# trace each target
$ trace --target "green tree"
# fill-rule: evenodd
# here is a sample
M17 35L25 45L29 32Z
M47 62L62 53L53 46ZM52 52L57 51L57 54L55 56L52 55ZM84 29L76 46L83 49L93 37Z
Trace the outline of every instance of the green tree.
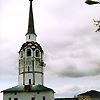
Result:
M96 26L97 26L96 32L100 32L100 20L92 20L94 21Z

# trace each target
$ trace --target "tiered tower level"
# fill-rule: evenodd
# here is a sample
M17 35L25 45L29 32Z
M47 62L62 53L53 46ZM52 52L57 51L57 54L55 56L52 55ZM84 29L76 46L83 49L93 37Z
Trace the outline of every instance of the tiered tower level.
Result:
M37 36L35 32L34 23L33 14L32 5L32 1L34 0L29 0L30 2L29 16L28 29L26 35L26 43L23 43L23 44L20 50L19 51L19 70L18 81L18 85L36 85L40 84L43 85L43 73L44 75L43 70L44 65L43 58L43 51L41 45L36 42L36 38Z

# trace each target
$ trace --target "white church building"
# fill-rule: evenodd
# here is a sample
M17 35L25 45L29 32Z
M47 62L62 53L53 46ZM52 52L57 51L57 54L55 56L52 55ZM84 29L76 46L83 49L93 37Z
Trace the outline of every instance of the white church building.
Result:
M3 92L3 100L54 100L54 93L53 89L49 88L45 86L44 85L44 73L43 69L45 64L44 65L43 56L43 50L39 43L36 42L36 38L37 36L35 32L33 16L32 5L32 1L34 0L29 0L30 2L29 17L28 28L27 32L25 36L26 36L26 43L23 43L22 46L19 51L19 66L18 71L19 69L18 78L18 85L11 88L9 88L5 90L1 91Z

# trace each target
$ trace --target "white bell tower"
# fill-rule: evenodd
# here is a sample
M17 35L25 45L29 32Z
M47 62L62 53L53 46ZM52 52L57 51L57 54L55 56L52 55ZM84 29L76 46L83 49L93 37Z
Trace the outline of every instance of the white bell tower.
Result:
M19 68L18 83L20 85L36 85L40 84L43 85L43 73L44 75L43 70L44 65L43 58L43 51L41 45L36 42L36 38L37 36L35 32L34 23L33 16L32 5L32 1L34 0L29 0L30 2L29 16L28 29L27 33L26 34L26 43L23 44L19 52Z
M3 100L54 100L54 93L56 93L52 90L54 89L49 88L45 86L44 85L44 78L43 80L44 75L43 66L44 68L43 54L43 50L39 43L36 42L36 38L37 36L35 32L33 16L32 5L32 1L34 0L29 0L30 2L29 16L28 29L26 35L26 42L22 44L22 45L19 51L19 65L18 70L19 68L18 79L18 85L7 89L2 91L3 93Z

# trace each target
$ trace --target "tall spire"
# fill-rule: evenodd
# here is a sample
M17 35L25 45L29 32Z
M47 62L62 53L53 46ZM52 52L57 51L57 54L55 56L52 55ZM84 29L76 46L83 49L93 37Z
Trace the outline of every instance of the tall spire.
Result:
M26 36L28 34L32 34L36 35L34 25L33 13L32 6L32 1L34 0L29 0L30 2L29 17L28 28Z

